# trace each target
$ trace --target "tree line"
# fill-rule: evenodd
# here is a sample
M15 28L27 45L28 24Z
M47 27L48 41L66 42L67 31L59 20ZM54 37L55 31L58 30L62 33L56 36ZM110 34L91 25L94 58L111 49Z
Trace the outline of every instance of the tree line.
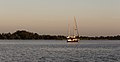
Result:
M66 38L66 36L60 35L55 36L57 35L40 35L36 33L30 32L23 30L17 30L16 32L12 33L0 33L0 39L2 40L6 39L4 40L15 40L13 39L18 40L65 40ZM82 40L120 40L120 35L116 35L118 36L96 36L94 37L82 36L79 37L81 41Z
M65 36L57 35L59 36L53 35L54 36L50 35L40 35L36 33L30 32L23 30L19 31L21 30L19 30L13 33L0 33L0 39L6 39L10 40L14 39L19 40L43 40L41 39L48 40L62 40L67 38Z
M80 37L81 40L120 40L120 35L116 35L118 36L97 36L93 37L83 36Z

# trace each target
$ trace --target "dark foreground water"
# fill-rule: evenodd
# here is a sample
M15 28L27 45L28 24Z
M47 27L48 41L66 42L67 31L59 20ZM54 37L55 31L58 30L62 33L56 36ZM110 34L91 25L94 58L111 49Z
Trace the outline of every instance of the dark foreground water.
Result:
M115 41L109 40L98 40L100 41L96 40L82 40L78 43L67 43L64 39L63 41L59 40L0 40L0 62L120 62L120 42L119 40Z

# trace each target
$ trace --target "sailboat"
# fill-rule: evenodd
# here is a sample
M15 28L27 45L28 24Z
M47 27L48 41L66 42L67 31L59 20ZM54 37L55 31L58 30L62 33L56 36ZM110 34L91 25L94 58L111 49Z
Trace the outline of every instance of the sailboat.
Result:
M73 35L69 35L71 34L70 31L70 26L68 30L69 31L68 34L67 38L67 42L78 42L79 40L79 34L77 26L76 18L74 16L74 24Z

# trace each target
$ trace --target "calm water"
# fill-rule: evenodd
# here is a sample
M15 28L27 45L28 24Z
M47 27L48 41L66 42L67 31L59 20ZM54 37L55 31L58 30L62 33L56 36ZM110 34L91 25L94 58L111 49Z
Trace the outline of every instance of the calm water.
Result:
M120 62L120 40L81 40L77 43L67 43L66 40L0 40L0 62Z
M60 44L58 45L64 44L68 45L69 44L78 44L76 45L80 44L78 45L87 44L120 44L120 40L80 40L79 42L73 43L67 43L66 40L0 40L0 44L41 44L39 45L43 44L41 45L46 44Z

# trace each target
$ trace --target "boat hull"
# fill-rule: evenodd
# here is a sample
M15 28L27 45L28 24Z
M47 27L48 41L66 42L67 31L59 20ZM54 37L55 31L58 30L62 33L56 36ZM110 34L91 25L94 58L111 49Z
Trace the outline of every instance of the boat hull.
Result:
M78 39L74 38L69 38L68 37L67 42L78 42Z

